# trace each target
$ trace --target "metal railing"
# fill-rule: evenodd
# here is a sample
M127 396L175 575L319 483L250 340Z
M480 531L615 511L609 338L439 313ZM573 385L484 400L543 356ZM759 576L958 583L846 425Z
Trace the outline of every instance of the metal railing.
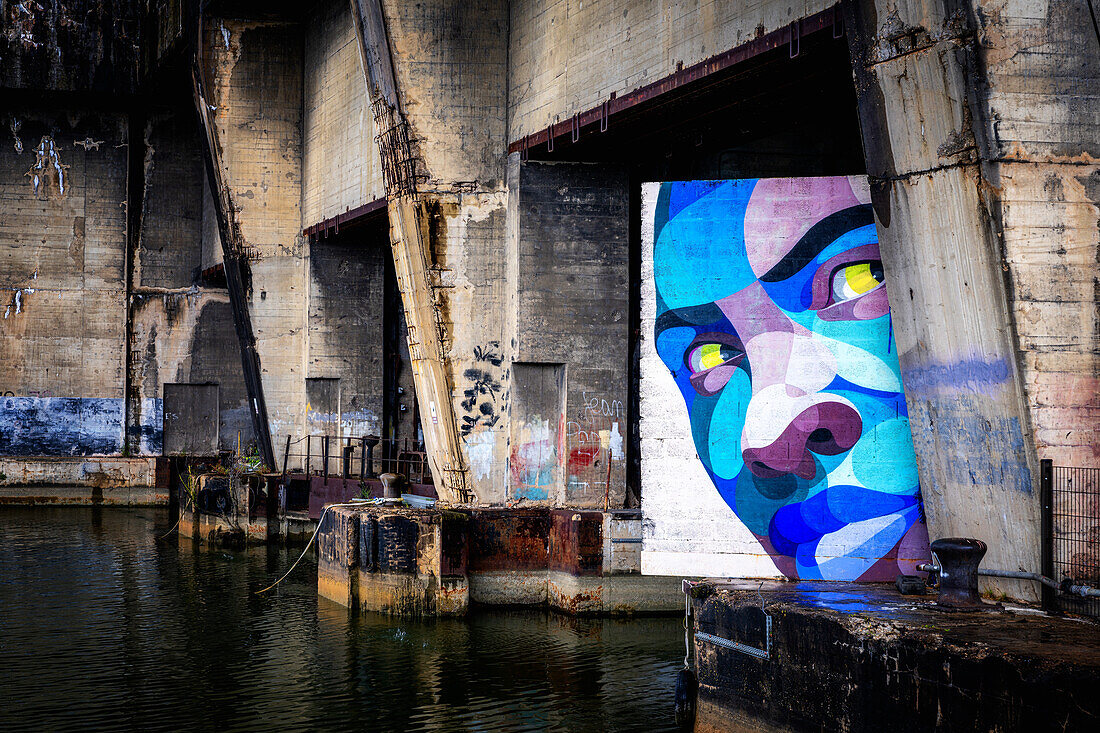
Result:
M355 437L347 436L308 435L295 438L288 436L283 451L283 474L301 474L343 478L374 479L384 473L402 474L413 484L433 484L433 479L423 444L405 439L384 439L373 435Z
M1061 583L1100 587L1100 468L1085 468L1054 466L1050 460L1042 460L1040 478L1043 512L1043 573ZM1100 617L1100 597L1078 597L1044 587L1044 605L1049 609Z

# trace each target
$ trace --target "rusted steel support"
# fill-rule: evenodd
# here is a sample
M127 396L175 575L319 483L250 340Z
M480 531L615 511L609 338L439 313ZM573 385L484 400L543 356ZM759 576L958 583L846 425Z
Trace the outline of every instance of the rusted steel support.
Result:
M429 254L422 235L428 224L426 210L417 188L416 174L418 159L411 143L408 125L401 109L381 0L350 0L357 38L377 132L376 140L382 164L396 276L408 327L407 338L428 456L440 498L448 501L467 502L474 500L468 481L468 469L462 447L452 400L452 386L447 367L447 331L440 307L442 294L431 276Z
M251 322L241 270L241 265L247 262L246 251L230 190L224 179L216 128L205 95L201 68L197 60L192 69L194 101L203 132L202 139L203 155L220 235L227 287L241 354L243 373L255 435L263 460L270 471L276 467L261 377L260 362Z

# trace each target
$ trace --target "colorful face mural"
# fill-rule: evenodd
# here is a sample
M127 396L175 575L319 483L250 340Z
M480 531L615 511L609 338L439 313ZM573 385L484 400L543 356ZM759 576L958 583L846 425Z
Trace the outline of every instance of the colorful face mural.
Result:
M899 548L905 557L924 557L927 542L906 407L893 340L886 286L865 178L823 178L677 182L661 184L654 213L653 276L657 296L653 335L658 356L671 373L687 407L694 446L717 491L787 577L809 579L894 579Z

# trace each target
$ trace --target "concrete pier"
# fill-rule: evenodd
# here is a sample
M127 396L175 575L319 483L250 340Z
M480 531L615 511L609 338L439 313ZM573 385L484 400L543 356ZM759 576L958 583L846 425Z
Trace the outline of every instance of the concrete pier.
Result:
M636 512L601 512L541 508L516 510L500 508L468 510L367 507L332 507L324 517L318 536L318 592L323 596L352 608L413 616L463 615L471 603L502 606L546 606L574 615L608 615L675 612L683 607L678 578L639 575L641 519Z
M169 499L167 468L165 461L152 457L90 456L86 457L0 457L0 505L53 505L57 506L80 505L134 506L168 504Z
M991 613L948 613L935 609L932 597L901 596L890 587L841 583L716 581L693 587L694 666L699 685L696 731L862 731L997 730L1002 731L1089 730L1100 717L1100 702L1095 693L1100 677L1100 627L1087 621L1045 616L1025 608Z

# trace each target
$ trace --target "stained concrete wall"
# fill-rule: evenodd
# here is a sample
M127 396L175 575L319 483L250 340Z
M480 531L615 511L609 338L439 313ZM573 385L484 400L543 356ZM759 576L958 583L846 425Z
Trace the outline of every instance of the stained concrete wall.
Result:
M481 501L502 501L505 497L509 429L500 416L507 414L514 319L514 257L506 245L505 128L507 53L507 3L497 0L462 3L433 0L419 4L384 2L386 22L402 104L421 163L417 188L425 204L426 241L436 284L457 424L467 447L468 483ZM430 405L421 400L421 422L431 425Z
M123 383L125 364L125 289L124 262L126 243L127 124L124 115L70 107L66 110L28 107L11 108L4 121L10 135L0 150L0 207L4 212L0 233L0 389L0 452L9 455L81 455L115 453L122 449Z
M391 253L383 233L370 230L365 234L348 233L333 241L318 241L311 246L309 320L307 378L339 379L339 397L338 414L332 411L330 406L307 404L310 433L356 437L382 434L383 367L384 334L383 325L385 264Z
M308 243L301 235L302 30L297 24L209 18L207 44L212 100L225 169L244 239L251 252L251 290L248 301L258 351L272 437L276 449L284 444L287 435L302 435L305 424L306 321L308 296Z
M832 0L751 0L747 2L726 2L722 0L679 0L673 3L659 0L517 0L511 4L509 44L509 140L515 140L603 103L612 93L620 94L646 85L689 66L833 5Z
M235 449L239 435L243 446L254 440L241 368L240 354L226 288L207 285L201 280L205 177L200 152L196 117L187 99L180 99L173 107L152 111L143 122L141 144L135 148L141 159L142 206L133 264L131 312L130 427L133 442L143 443L153 452L160 452L160 417L145 415L145 405L160 405L166 383L205 383L218 384L219 448Z
M558 364L567 367L564 388L567 396L562 429L561 484L556 503L573 506L602 506L606 498L612 507L623 505L626 476L624 441L628 428L626 409L629 389L629 248L630 210L627 172L612 165L529 163L520 165L518 187L508 194L518 200L516 361ZM511 491L516 494L516 459L526 448L512 440ZM549 425L556 435L559 426Z
M324 0L306 17L303 98L302 228L385 196L373 122L349 3L345 0Z
M1003 0L976 2L973 10L978 40L978 69L984 69L987 83L980 91L989 111L980 118L979 140L983 158L996 163L985 171L1000 201L993 224L1002 244L1002 264L1012 303L1018 358L1030 410L1031 428L1039 458L1051 458L1056 465L1100 467L1100 257L1095 246L1100 238L1100 48L1087 3L1034 0L1009 3Z
M877 180L875 203L883 260L898 286L891 290L898 344L931 536L977 536L990 544L986 565L1010 570L1039 568L1039 508L1034 480L1037 455L1094 465L1097 360L1094 246L1096 241L1095 162L1097 40L1083 14L1063 3L910 4L865 3L849 19L869 173ZM1034 588L995 584L1015 594L1034 595Z
M110 94L133 92L137 82L141 45L140 21L144 3L134 0L0 0L0 88L13 88Z

